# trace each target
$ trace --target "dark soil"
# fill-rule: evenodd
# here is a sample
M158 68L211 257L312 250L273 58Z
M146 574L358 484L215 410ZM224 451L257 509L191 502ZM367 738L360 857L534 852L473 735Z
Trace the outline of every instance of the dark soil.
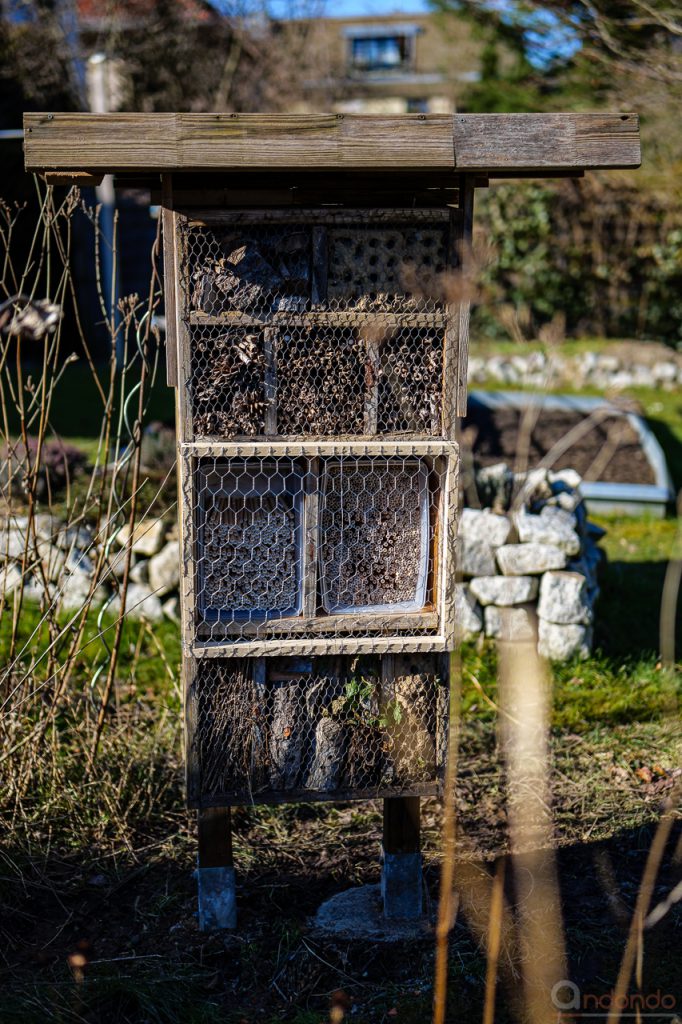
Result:
M588 420L579 412L556 409L530 410L523 424L524 413L514 408L490 409L472 402L464 423L463 440L471 446L476 462L483 466L504 462L514 465L517 459L526 463L524 449L527 444L527 467L533 468L572 430ZM637 434L625 418L617 414L603 416L601 412L591 418L589 428L565 450L552 459L550 469L574 468L585 480L639 484L655 484L655 476L642 448Z

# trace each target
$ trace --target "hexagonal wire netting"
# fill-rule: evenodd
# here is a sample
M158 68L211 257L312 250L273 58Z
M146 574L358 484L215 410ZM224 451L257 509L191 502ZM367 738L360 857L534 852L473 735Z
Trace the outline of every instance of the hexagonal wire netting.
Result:
M178 217L178 292L186 339L180 381L186 399L183 438L189 442L182 475L186 640L197 657L192 674L190 747L200 799L221 802L347 794L429 792L443 762L447 699L438 655L394 653L382 662L376 652L446 649L447 571L452 550L456 499L456 447L449 443L444 400L454 372L446 356L452 241L449 210L371 211L219 211ZM359 439L386 441L379 448Z
M368 226L367 215L327 215L329 223L254 224L235 215L234 223L182 221L181 251L184 259L182 293L191 344L188 386L194 438L249 436L318 437L397 435L442 436L443 346L447 292L448 214L423 210Z
M200 660L195 681L197 727L196 753L202 798L241 803L279 799L328 799L332 795L381 795L434 791L433 782L444 762L447 731L447 686L426 655L397 656L390 679L376 657L295 659L267 658L262 666L250 659Z
M185 532L187 559L193 567L196 639L238 647L243 643L344 637L437 636L441 627L438 604L444 562L443 507L454 500L452 461L444 444L442 455L291 455L201 456L195 461L191 525Z

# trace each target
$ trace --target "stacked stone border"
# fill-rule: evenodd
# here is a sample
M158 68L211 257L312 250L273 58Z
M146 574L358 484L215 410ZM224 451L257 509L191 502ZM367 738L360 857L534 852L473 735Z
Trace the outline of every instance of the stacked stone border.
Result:
M514 474L504 463L481 471L477 476L478 490L493 496L493 508L464 508L459 527L459 571L462 578L456 585L456 621L460 643L483 635L504 640L536 640L539 654L556 661L588 656L592 648L595 603L599 594L598 571L604 554L597 544L605 531L588 520L579 475L572 470L553 472L541 468L525 474ZM509 508L504 512L499 505L509 503Z

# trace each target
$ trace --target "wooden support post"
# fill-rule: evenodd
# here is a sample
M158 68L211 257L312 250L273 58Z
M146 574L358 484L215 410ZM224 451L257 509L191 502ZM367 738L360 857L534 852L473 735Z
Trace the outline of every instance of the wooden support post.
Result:
M166 326L165 339L167 386L176 388L178 384L178 367L176 322L178 298L176 292L176 228L174 210L172 174L162 174L162 235L164 266L164 306Z
M422 914L422 871L420 845L420 797L415 797L384 798L383 821L383 858L381 888L385 918L390 919L418 919Z
M269 436L277 436L277 330L272 328L265 328L263 332L264 348L264 395L266 404L265 415L265 434Z
M231 831L231 813L229 807L202 808L198 813L198 865L196 874L198 886L199 927L202 932L236 928L236 890Z

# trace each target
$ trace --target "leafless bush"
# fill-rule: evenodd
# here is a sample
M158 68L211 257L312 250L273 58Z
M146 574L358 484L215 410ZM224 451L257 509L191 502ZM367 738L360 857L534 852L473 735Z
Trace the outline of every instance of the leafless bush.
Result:
M98 758L112 756L106 731L134 728L130 706L111 716L112 699L118 704L117 676L123 633L123 615L108 615L108 605L118 593L123 609L130 576L133 525L143 519L148 509L140 457L142 429L160 346L152 316L161 298L158 270L158 238L151 255L149 297L124 296L113 310L107 298L116 291L99 273L98 252L105 241L100 226L100 209L88 207L75 187L58 203L50 187L40 194L40 209L26 265L16 266L13 241L22 210L3 205L0 212L0 301L12 310L11 328L0 332L0 447L3 464L0 485L1 546L7 560L2 568L4 593L0 609L0 635L5 656L0 681L0 770L4 812L16 815L38 790L48 802L63 795L65 764L70 757L85 766L86 775L98 771ZM73 228L76 217L87 217L94 230L98 298L110 341L105 366L96 366L87 336L81 328L72 267ZM55 436L53 418L63 385L78 366L92 377L87 401L98 401L102 420L90 463ZM35 333L25 312L33 306L44 309L45 301L69 315L54 317L49 330ZM77 578L88 581L76 599L66 600L76 574L86 562L90 570ZM117 538L123 526L129 527L127 542L121 545ZM103 582L111 596L102 607ZM117 249L117 227L114 223L113 251Z

